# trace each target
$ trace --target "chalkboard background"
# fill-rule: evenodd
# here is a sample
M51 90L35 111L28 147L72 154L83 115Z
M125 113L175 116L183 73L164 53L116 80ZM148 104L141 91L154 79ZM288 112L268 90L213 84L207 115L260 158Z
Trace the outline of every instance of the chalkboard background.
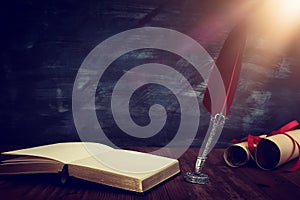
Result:
M227 1L217 0L209 1L187 0L164 1L158 0L147 1L137 0L86 0L18 0L6 1L1 6L1 25L0 122L0 144L38 145L62 141L79 141L72 114L72 94L73 84L78 70L84 59L92 49L105 39L118 33L133 28L147 26L153 26L173 29L186 34L202 44L209 53L215 59L225 39L235 22L233 12L238 10L245 1L233 0ZM290 45L283 50L279 50L269 45L268 35L259 32L259 26L255 26L256 20L252 20L246 48L243 58L243 67L239 86L234 103L218 145L226 146L232 138L240 138L250 133L256 134L269 132L294 119L300 120L299 104L300 100L299 77L300 72L299 63L299 42L295 36ZM97 111L98 120L105 131L109 134L112 141L121 146L141 145L164 146L176 133L180 117L178 103L170 91L163 87L155 85L148 85L136 92L133 98L131 113L136 122L142 125L148 123L147 107L154 103L159 103L165 106L168 111L169 122L159 134L152 138L141 140L128 137L115 124L111 115L109 101L111 85L117 80L121 72L131 67L148 62L156 62L166 64L180 70L185 68L184 74L198 91L200 104L205 85L198 84L201 78L193 72L192 67L183 59L168 52L149 49L143 49L138 51L131 52L121 57L113 63L103 80L105 87L98 90L96 97L96 103L100 107ZM201 104L201 116L200 125L197 137L194 141L193 146L200 145L208 125L209 116Z

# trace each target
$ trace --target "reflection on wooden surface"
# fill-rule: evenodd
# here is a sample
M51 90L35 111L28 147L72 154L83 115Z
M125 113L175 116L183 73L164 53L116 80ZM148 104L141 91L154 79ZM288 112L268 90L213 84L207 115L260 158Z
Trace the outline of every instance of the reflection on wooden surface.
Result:
M204 170L211 178L210 183L206 185L196 185L185 182L183 178L184 173L193 169L195 159L199 149L191 148L179 159L182 173L178 175L143 194L139 194L88 182L72 178L64 185L60 185L58 175L37 175L0 177L0 193L1 199L300 199L300 170L293 173L287 173L283 171L289 168L292 163L283 166L273 171L263 171L254 166L248 166L240 168L231 168L225 165L222 157L223 149L215 149L210 153ZM165 149L164 156L172 156L172 152L176 151L176 149ZM143 151L150 151L154 149L148 147L146 148L134 148L132 149ZM3 148L3 150L8 150L13 148Z

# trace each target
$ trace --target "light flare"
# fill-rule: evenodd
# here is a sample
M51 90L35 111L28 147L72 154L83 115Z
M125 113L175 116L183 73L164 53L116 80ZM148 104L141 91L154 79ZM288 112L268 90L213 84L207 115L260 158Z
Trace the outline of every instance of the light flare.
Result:
M275 0L279 7L279 16L281 16L283 20L288 22L289 21L294 21L299 20L300 16L300 0Z
M258 34L259 35L266 40L266 46L279 52L284 51L293 41L297 35L300 27L300 0L265 0L257 10L255 14L252 22L253 26Z

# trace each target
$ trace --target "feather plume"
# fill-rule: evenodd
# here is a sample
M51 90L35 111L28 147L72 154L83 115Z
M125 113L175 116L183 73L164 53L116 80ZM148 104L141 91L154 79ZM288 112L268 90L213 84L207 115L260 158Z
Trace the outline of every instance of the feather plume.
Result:
M208 86L204 94L203 103L206 108L211 114L213 116L218 113L222 113L225 117L227 115L233 102L233 101L238 84L241 70L242 60L243 51L245 46L246 40L246 29L245 23L241 23L234 27L234 28L229 34L223 45L223 46L215 63L216 64L212 70L219 70L221 76L223 80L224 88L223 87L214 86L213 91L209 91ZM225 87L226 95L225 99L223 98L217 98L217 101L213 101L214 110L211 109L212 104L211 99L210 92L218 93L222 89L224 90ZM213 77L209 76L208 85L212 81ZM213 72L210 74L214 74Z

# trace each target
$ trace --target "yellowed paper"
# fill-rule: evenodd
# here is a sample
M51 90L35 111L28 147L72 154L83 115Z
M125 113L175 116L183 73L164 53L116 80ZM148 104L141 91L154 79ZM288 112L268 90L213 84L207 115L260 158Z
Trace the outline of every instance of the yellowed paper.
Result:
M30 148L18 150L13 151L5 152L2 154L15 155L36 156L46 158L53 159L61 162L66 164L71 162L91 156L91 153L87 150L90 149L95 149L100 153L112 150L114 149L110 147L109 146L97 143L87 142L69 142L67 143L60 143Z

